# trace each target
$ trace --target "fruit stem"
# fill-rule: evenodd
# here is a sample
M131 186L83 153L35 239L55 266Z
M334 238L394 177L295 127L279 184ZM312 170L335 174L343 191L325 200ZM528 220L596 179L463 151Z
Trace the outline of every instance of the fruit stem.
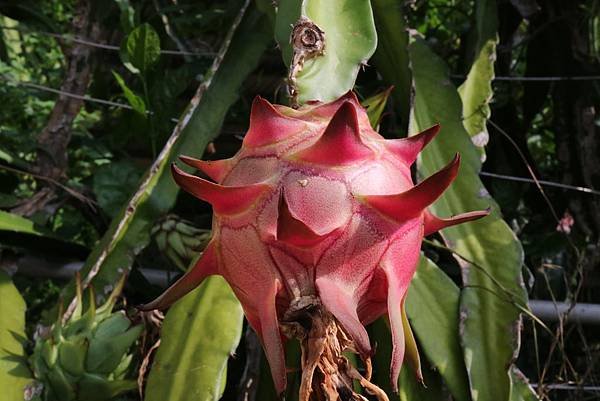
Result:
M300 388L299 401L369 401L365 397L355 392L353 385L355 380L370 394L375 396L378 401L389 401L387 395L377 386L369 381L372 370L370 357L361 357L365 366L365 377L347 360L343 353L347 351L357 353L355 344L341 325L330 312L326 310L317 297L313 296L305 296L296 299L291 303L282 320L281 325L282 332L289 338L295 338L300 341L302 354L301 358L302 374Z

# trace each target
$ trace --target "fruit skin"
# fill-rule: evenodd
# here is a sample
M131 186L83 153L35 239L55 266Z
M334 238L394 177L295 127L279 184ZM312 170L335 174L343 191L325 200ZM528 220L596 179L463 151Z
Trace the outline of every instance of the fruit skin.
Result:
M123 311L112 312L113 308L125 282L124 275L103 305L96 307L94 291L90 289L89 306L83 313L83 298L81 282L77 277L77 306L72 316L64 323L60 317L47 334L36 339L34 350L30 360L35 378L44 385L44 401L107 401L123 393L137 388L137 381L125 379L133 356L127 353L142 331L143 325L133 326Z
M405 294L416 268L423 237L445 227L486 216L488 211L470 212L447 219L438 218L426 210L452 182L458 173L460 159L458 155L443 169L415 186L412 181L410 169L420 151L440 131L437 125L410 138L386 140L371 128L366 112L353 93L349 93L328 104L312 103L297 110L269 103L258 96L253 103L249 128L239 152L233 158L216 161L202 161L182 156L182 161L209 176L214 182L188 174L173 165L174 179L184 190L213 205L213 237L197 264L159 298L142 308L165 308L200 284L207 275L220 274L228 281L243 307L248 321L262 340L277 391L281 393L286 387L285 362L280 325L287 311L304 302L317 302L333 315L350 336L363 360L367 360L373 352L365 326L387 312L391 327L393 346L390 380L395 391L406 345L411 348L406 354L418 368L418 356L404 310Z

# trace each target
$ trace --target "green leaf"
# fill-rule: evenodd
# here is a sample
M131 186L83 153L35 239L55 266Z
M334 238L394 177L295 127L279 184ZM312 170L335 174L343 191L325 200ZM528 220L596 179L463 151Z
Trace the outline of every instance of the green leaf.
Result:
M73 376L81 376L84 372L84 365L87 349L87 341L83 336L72 340L68 340L66 339L60 343L60 347L58 353L59 363L62 369Z
M0 270L0 387L3 401L23 401L25 387L32 382L31 374L28 368L26 355L23 346L26 340L25 325L25 314L26 306L23 299L9 277L4 271Z
M124 392L134 390L137 388L137 383L133 380L112 380L110 381L101 375L85 374L78 383L78 396L77 400L94 401L105 401L110 400L117 395Z
M90 342L85 364L86 369L88 372L108 374L115 370L133 343L137 340L143 329L142 324L131 328L123 333L114 336L110 338L102 338L96 337Z
M42 227L38 226L32 221L24 217L0 210L0 241L3 245L30 249L45 255L72 255L76 257L84 257L89 253L88 249L78 244L66 241L62 239L54 233Z
M437 401L449 398L443 395L442 386L442 381L440 375L425 364L422 370L425 386L417 381L415 373L406 362L402 367L400 374L398 385L399 390L398 399L405 401ZM373 358L373 371L372 382L379 386L392 400L394 395L391 387L389 370L392 348L392 341L389 326L383 317L371 324L368 329L372 343L377 344L376 353Z
M379 125L384 111L389 97L393 88L392 86L386 90L370 97L361 102L362 106L366 108L369 121L373 129L377 131L379 130Z
M465 81L458 89L463 104L463 125L471 137L474 144L480 152L483 161L485 158L485 147L489 139L486 123L491 114L489 103L493 96L492 83L494 76L494 63L496 59L496 46L498 42L496 7L496 0L477 0L475 12L476 18L474 47L472 56L474 60Z
M243 81L254 69L271 40L272 33L265 30L269 26L265 17L254 9L250 8L233 36L227 52L215 72L207 74L208 82L199 87L200 98L197 94L183 115L180 122L158 157L142 179L142 183L127 204L122 207L102 239L92 251L82 269L82 276L87 282L91 277L94 288L101 289L110 288L122 277L123 271L130 268L136 255L150 242L150 232L156 220L167 213L174 206L179 189L171 177L169 166L181 154L200 157L208 143L214 139L219 131L229 107L236 101ZM73 280L63 292L63 300L73 299L75 286ZM106 292L97 295L107 296Z
M459 302L460 290L449 277L430 260L422 256L417 270L409 288L406 307L410 322L420 346L420 351L426 355L430 363L440 373L453 396L456 401L470 401L469 384L460 343L459 328Z
M444 61L432 52L423 40L415 39L409 47L415 90L414 106L411 115L410 132L415 133L438 122L443 127L441 134L422 152L417 169L421 178L429 176L446 164L457 151L462 154L462 164L457 178L453 184L430 209L436 214L445 217L462 212L492 207L491 215L478 221L463 224L443 230L442 235L449 247L476 264L458 258L462 270L464 287L460 296L462 342L466 367L469 375L473 401L508 400L511 386L508 370L512 363L518 336L519 309L513 303L526 304L526 294L522 285L521 269L523 258L521 246L511 229L501 218L498 206L486 191L478 177L481 164L479 155L461 121L462 109L459 95L448 77L448 71Z
M378 34L378 44L377 49L373 57L373 61L378 71L388 83L395 85L394 98L401 122L403 127L408 126L410 107L411 91L412 87L408 53L408 35L406 19L402 11L402 3L395 0L371 0Z
M109 339L115 336L125 332L130 328L131 322L124 313L117 312L112 314L101 322L94 328L93 337L96 339Z
M64 371L59 366L55 366L52 370L49 371L44 379L46 387L45 393L48 393L48 400L72 401L76 401L76 395L75 390L71 384Z
M97 202L105 213L114 218L119 212L122 206L126 203L139 182L142 171L131 162L127 160L123 160L104 165L98 168L93 177L93 190L96 196Z
M146 115L146 106L144 100L139 96L134 93L126 84L123 78L116 72L112 71L113 75L117 81L122 90L125 97L129 104L134 110L140 114L145 117Z
M410 366L406 365L402 367L399 379L399 401L437 401L449 399L448 395L444 394L442 380L438 373L430 369L423 369L423 377L425 386L416 380L416 377Z
M160 57L160 38L152 26L146 23L144 23L132 30L123 41L120 54L123 62L128 69L132 72L144 75L156 64Z
M162 325L161 344L156 355L147 384L145 401L218 401L223 393L226 381L227 362L240 341L243 321L242 308L229 287L222 277L216 276L207 279L203 284L174 305L168 312Z
M317 25L324 34L324 53L305 60L300 70L295 76L294 88L298 91L297 102L302 104L310 100L332 101L353 88L360 67L366 63L374 52L377 44L377 37L370 2L366 0L294 0L281 3L276 19L275 34L283 53L284 61L288 64L292 63L293 55L290 39L292 28L300 16L304 16Z

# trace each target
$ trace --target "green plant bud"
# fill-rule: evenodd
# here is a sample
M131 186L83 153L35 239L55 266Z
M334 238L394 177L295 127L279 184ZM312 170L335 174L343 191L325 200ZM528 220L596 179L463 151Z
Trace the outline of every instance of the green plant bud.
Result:
M93 374L85 374L78 383L79 395L79 400L86 401L106 401L123 392L136 389L137 383L132 380L120 380L110 381L101 375Z
M55 368L49 371L46 376L45 384L49 386L51 390L55 397L49 399L53 399L63 401L71 401L76 399L76 395L75 391L64 372L57 365Z
M107 318L99 323L92 333L92 339L109 339L116 335L120 334L126 331L131 325L131 321L126 317L124 313L120 312L116 312L111 315Z
M117 367L108 377L112 380L121 380L125 379L128 370L133 359L133 354L129 354L124 356Z
M86 360L86 369L88 372L108 374L117 368L123 356L139 336L143 328L141 325L133 327L127 331L119 335L108 338L94 339L90 343Z
M58 346L59 364L66 372L74 376L78 376L84 374L84 364L87 348L87 339L83 337L72 340L63 340Z

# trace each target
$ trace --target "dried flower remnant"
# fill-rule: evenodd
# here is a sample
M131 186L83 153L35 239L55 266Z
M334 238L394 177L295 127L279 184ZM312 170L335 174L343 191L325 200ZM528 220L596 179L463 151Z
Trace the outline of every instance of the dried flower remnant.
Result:
M298 92L296 86L296 78L299 72L302 71L305 61L323 55L325 50L325 33L315 23L305 16L303 16L294 24L290 38L290 43L292 44L293 54L288 79L289 89L292 105L297 107L297 103Z
M366 112L353 93L348 93L332 103L312 103L297 109L271 104L258 96L253 103L249 129L239 152L230 159L206 162L182 156L182 161L209 176L214 182L191 175L173 166L174 179L182 188L214 206L213 237L196 266L157 299L143 309L165 308L200 284L208 275L221 274L230 285L243 306L246 317L262 341L277 391L281 393L287 387L283 341L297 337L302 347L302 368L301 400L366 399L353 391L353 381L358 381L365 390L380 400L387 400L387 396L370 381L372 349L365 326L387 313L390 322L393 345L390 374L393 389L397 391L397 380L405 355L421 380L418 355L404 308L406 292L417 265L422 237L443 228L482 217L489 211L470 212L445 219L435 216L426 210L456 178L460 159L458 155L445 167L417 185L413 184L410 169L418 154L440 130L436 125L410 138L386 140L371 128ZM364 376L343 355L344 350L358 354L363 362Z

